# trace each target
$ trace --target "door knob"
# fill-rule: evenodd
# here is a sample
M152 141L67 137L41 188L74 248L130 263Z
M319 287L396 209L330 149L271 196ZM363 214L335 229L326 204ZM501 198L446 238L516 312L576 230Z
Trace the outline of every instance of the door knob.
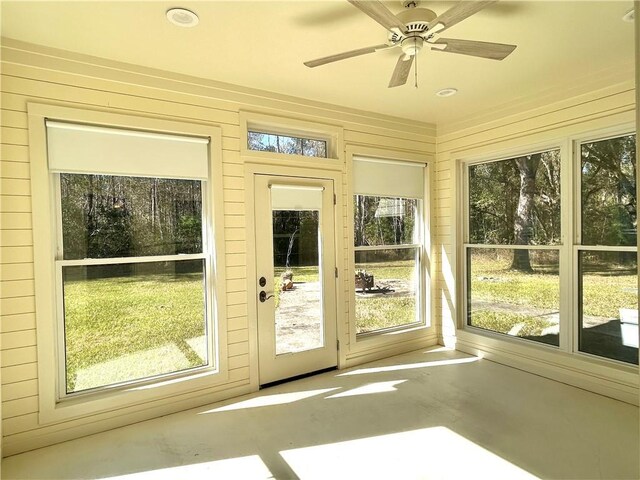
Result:
M267 293L265 291L261 291L259 294L259 298L260 302L264 302L269 299L274 297L274 295L273 294L269 294L267 297Z

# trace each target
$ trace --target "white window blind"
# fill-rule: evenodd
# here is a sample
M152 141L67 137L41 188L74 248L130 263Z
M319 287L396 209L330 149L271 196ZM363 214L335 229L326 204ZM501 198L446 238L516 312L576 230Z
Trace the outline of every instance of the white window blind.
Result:
M311 186L283 185L271 184L271 202L273 210L322 210L322 196L323 188Z
M354 193L362 195L413 198L423 199L424 195L424 172L425 164L357 157L353 158L353 171Z
M55 172L136 176L149 176L165 178L196 179L204 180L208 178L208 138L193 137L60 122L46 120L49 169Z

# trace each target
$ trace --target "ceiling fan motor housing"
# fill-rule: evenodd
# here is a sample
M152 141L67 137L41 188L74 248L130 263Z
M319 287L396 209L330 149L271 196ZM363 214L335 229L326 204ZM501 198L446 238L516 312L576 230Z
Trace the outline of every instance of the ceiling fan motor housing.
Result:
M428 24L438 16L431 10L424 8L416 7L418 8L409 8L399 12L396 16L406 25L407 29L406 33L402 35L395 32L389 34L389 40L393 43L398 43L412 34L422 34L427 30Z

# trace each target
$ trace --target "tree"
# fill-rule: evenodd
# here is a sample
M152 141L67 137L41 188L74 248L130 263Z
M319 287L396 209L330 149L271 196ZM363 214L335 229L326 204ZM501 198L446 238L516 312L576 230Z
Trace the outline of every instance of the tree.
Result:
M536 176L541 157L541 153L517 158L514 160L519 172L520 186L518 205L515 213L514 226L514 243L517 245L528 245L531 241L533 226L534 197L537 191L536 186ZM516 249L513 253L513 260L511 268L519 271L528 272L532 271L529 255L529 250L525 249Z
M583 144L581 149L582 219L582 242L586 244L613 245L635 245L637 236L637 216L635 138L633 135L620 137Z

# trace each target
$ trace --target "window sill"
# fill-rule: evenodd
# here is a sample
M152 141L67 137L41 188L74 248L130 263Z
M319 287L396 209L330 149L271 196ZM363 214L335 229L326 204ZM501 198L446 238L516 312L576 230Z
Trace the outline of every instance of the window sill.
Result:
M152 382L140 382L67 397L58 401L41 396L40 400L39 423L44 424L60 422L111 411L175 396L219 385L228 380L228 371L209 368L197 371L160 378Z
M350 347L348 357L351 358L375 353L376 351L394 349L401 350L406 345L405 351L409 351L418 348L422 347L418 344L433 341L434 345L437 340L435 327L422 324L418 325L413 324L405 328L368 333L364 335L357 335L355 340Z

